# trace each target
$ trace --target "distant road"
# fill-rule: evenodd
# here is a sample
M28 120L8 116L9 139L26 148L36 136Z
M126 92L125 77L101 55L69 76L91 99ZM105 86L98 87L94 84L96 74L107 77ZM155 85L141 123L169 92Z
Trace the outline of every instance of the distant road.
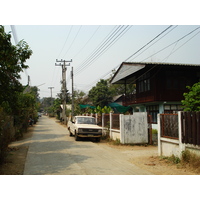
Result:
M54 121L56 119L52 119L45 116L42 116L39 121L35 126L33 134L29 148L25 165L24 175L140 175L145 174L143 175L152 174L149 172L141 169L128 161L126 156L116 149L111 148L107 146L92 142L88 140L86 141L75 141L74 137L70 137L67 128Z

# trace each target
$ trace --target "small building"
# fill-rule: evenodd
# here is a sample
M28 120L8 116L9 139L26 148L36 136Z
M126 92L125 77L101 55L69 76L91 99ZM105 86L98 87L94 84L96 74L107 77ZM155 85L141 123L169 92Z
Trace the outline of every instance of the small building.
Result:
M183 93L188 91L185 86L191 86L195 83L200 81L200 65L190 64L161 63L139 62L123 62L118 69L112 78L111 81L112 84L125 84L125 86L128 84L136 84L136 89L135 93L128 95L125 88L122 104L124 106L130 106L133 108L133 112L148 112L152 117L153 124L157 124L157 113L173 113L182 110L181 102L184 98ZM156 126L152 127L156 129Z

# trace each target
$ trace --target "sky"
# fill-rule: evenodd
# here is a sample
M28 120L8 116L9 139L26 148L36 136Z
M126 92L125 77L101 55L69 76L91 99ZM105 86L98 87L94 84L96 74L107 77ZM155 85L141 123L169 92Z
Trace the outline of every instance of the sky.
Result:
M73 60L67 68L67 89L71 92L71 80L70 76L71 66L74 70L74 89L88 93L91 88L102 78L109 78L113 69L117 69L123 61L132 62L162 62L177 63L200 64L200 30L199 25L194 25L196 21L187 16L181 22L174 17L173 20L169 20L169 15L159 22L159 15L170 12L157 9L152 11L148 18L148 5L140 11L134 11L134 13L130 13L131 9L125 5L127 11L124 11L119 3L115 3L115 9L112 8L113 4L108 0L105 8L105 1L98 5L99 10L95 13L93 9L86 8L82 9L83 4L76 0L75 3L69 5L65 13L62 15L62 8L58 9L53 5L47 8L45 4L41 4L30 20L26 20L26 16L33 14L33 12L25 10L17 12L16 19L12 18L4 23L6 32L11 32L12 36L12 43L15 44L15 42L10 24L14 27L18 41L25 40L28 44L33 52L33 54L27 62L30 68L21 74L21 84L26 85L28 80L27 75L30 75L31 85L39 87L40 98L47 97L51 95L49 87L53 87L52 92L54 98L60 92L61 86L62 72L60 66L55 66L56 60ZM174 24L168 30L150 44L141 49L145 45L167 28L170 24ZM170 4L163 4L167 8L171 8L170 17L177 16L178 12L174 13L176 7L170 7ZM185 16L185 10L188 7L183 2L182 9L178 11ZM151 16L157 17L155 21L151 21ZM90 0L84 3L92 5ZM37 8L35 4L30 4L33 8ZM142 16L143 12L147 13L143 19ZM73 16L79 12L78 18ZM196 30L187 36L185 36L193 30ZM77 1L79 6L75 8ZM140 15L138 18L133 17ZM61 14L61 18L57 17ZM11 12L14 7L11 7ZM142 2L138 7L142 5Z
M33 52L32 56L27 62L29 68L26 72L21 74L21 81L23 85L27 84L27 73L30 77L31 81L31 86L38 86L41 98L50 96L50 91L49 87L54 87L52 93L54 98L60 92L61 86L62 73L61 66L55 66L56 60L63 60L70 61L72 58L72 62L66 62L71 65L67 67L67 88L71 93L71 83L70 72L73 66L74 72L74 89L83 91L87 93L101 78L108 78L112 74L112 70L118 68L123 61L132 62L162 62L177 63L200 64L200 26L188 25L174 25L170 28L153 42L137 53L136 52L145 45L167 28L170 25L15 25L14 27L18 41L25 40L28 44ZM6 32L13 31L10 25L5 25ZM195 29L195 31L181 40L177 41ZM157 52L168 46L169 47L160 52ZM125 60L135 53L135 56ZM12 41L15 44L14 36Z

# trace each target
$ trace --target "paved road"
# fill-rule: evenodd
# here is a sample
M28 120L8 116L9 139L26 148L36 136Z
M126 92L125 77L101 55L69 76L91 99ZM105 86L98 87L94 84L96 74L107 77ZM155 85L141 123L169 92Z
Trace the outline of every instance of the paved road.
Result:
M149 172L141 169L129 162L126 156L116 149L103 145L99 143L94 143L88 140L86 141L75 141L74 137L70 137L66 127L62 126L53 119L44 116L40 118L40 119L37 125L35 126L33 135L30 144L25 165L24 175L140 175L145 174L143 175L152 174Z

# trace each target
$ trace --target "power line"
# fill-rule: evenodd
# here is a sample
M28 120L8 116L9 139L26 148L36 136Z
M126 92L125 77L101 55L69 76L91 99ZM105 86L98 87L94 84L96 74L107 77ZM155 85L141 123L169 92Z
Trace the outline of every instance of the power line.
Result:
M110 44L109 42L113 40L112 39L116 36L117 38L116 34L118 34L123 27L123 26L120 27L118 27L109 37L99 48L92 56L84 65L80 67L78 72L75 73L80 73L80 70L81 72L84 68L88 67L91 62L94 61L97 56L102 54L103 50L109 46ZM117 30L118 28L120 29L118 30ZM78 70L77 68L76 72ZM108 46L106 46L107 44Z
M145 49L132 59L130 60L132 61L139 56L144 52L150 48L152 46L159 41L164 37L167 35L176 28L179 26L177 25L171 29L161 37L156 41L149 46Z
M82 48L78 51L79 52L74 55L76 56L73 56L73 59L81 52L90 41L94 36L99 29L100 27L100 25L99 25L92 35Z
M135 55L147 46L156 39L164 33L173 26L171 25L169 26L160 33L146 44L138 50L133 54L127 58L124 62L131 58L131 57ZM102 78L103 78L113 71L115 69L119 67L121 65L119 64L118 66L114 68L110 71L104 74L104 75L99 78L101 79ZM97 79L90 84L91 85L92 83L92 85L98 80L100 80L98 79ZM168 31L167 35L169 33Z
M80 70L75 73L77 74L81 72L81 71L87 67L88 67L104 53L116 42L115 40L116 40L118 41L131 27L127 26L111 41L110 43L105 44L108 46L106 46L100 50L100 52L91 59L93 60L88 61L90 62L86 64L88 65L82 66L82 68L78 69ZM126 28L130 27L129 28L129 29ZM126 32L123 31L127 30L126 31ZM123 35L122 34L123 32Z
M184 46L187 42L189 42L190 40L200 33L200 31L195 34L195 35L190 38L184 43L179 47L176 50L175 47L173 49L170 54L163 60L168 59L169 56L171 56L173 53L175 53L176 51L179 50L181 47ZM176 46L176 44L179 42L176 43L175 46ZM175 50L174 49L175 49Z
M71 44L68 49L64 55L64 58L66 56L68 52L71 48L73 44L79 33L82 27L81 25L78 31Z
M56 57L59 57L63 50L68 40L70 34L72 30L73 26L72 25L68 34L64 44L58 56Z
M120 26L115 26L109 33L96 48L86 60L81 63L78 67L78 68L75 69L75 74L77 70L80 70L78 69L82 67L82 65L83 65L89 61L96 53L97 52L98 52L100 48L101 50L101 48L105 43L117 30L118 28L119 30ZM69 79L69 76L68 77Z
M176 43L180 41L183 39L194 32L200 28L200 27L197 27L197 28L185 35L176 41L169 45L165 47L159 51L157 53L153 54L154 55L169 47L174 44L178 44ZM182 45L179 48L172 52L171 53L169 56L173 53L179 49L186 43L198 34L200 33L200 31L197 33L191 38ZM160 33L159 36L164 33L166 29ZM107 73L100 78L102 78L106 76L107 75L109 74ZM140 62L142 62L152 56L152 55L150 56L142 61ZM98 80L100 79L98 79L94 81L93 80L92 84ZM126 61L131 57L133 56L131 56L124 61L124 62ZM91 84L87 87L88 89L91 85ZM149 44L150 44L150 42L146 43ZM140 52L138 51L140 50L136 51L136 52ZM132 54L134 55L137 53ZM153 69L152 67L150 70ZM169 29L169 28L170 27L166 28ZM169 33L168 31L167 35ZM154 37L157 38L157 37L158 36ZM116 68L117 67L113 68L116 69ZM178 26L174 27L175 28ZM166 34L163 36L164 37ZM140 48L141 49L144 47ZM111 72L110 70L109 73ZM152 39L151 41L153 41ZM118 66L120 66L119 64Z
M127 58L124 62L126 61L135 55L147 46L151 43L161 35L173 26L171 25L169 26L165 29L165 30L160 33L146 44L138 50L133 54Z
M88 58L79 65L80 67L79 68L86 63L92 58L95 53L99 51L100 48L101 50L101 48L104 44L113 34L120 26L118 26L115 30L116 25L111 31L103 40L99 45L91 54Z
M159 53L164 50L176 43L182 40L186 37L188 36L200 28L200 26L196 28L190 32L179 39L169 45L168 45L162 49L158 51L150 56L141 61L142 62L155 55L158 53Z

